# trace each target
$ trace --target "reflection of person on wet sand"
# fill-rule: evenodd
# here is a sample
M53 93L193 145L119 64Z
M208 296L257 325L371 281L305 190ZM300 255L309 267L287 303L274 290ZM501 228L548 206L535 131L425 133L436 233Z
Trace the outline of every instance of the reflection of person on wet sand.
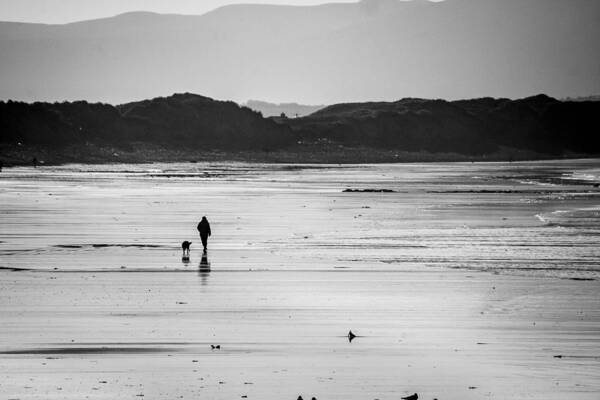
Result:
M210 225L208 221L204 215L196 228L199 232L202 243L204 248L204 252L208 251L207 250L207 241L209 236L210 238L211 234L211 230Z
M202 258L200 263L199 268L201 272L210 272L210 262L208 261L207 252L203 253Z
M201 283L203 286L207 284L207 281L211 271L211 266L206 252L204 252L201 261L199 265L199 274L201 278Z

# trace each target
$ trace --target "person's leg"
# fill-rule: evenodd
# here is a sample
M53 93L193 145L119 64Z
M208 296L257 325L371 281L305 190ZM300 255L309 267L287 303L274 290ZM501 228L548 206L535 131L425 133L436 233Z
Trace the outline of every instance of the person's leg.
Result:
M207 243L208 235L201 235L201 240L205 251L207 248Z

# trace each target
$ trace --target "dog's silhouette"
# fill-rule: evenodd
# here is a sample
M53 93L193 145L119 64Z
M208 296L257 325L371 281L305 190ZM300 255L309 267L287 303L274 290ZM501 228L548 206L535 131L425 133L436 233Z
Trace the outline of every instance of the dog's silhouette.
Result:
M183 241L181 245L183 253L183 257L185 258L188 257L189 259L190 251L190 247L192 243L192 242L187 241Z

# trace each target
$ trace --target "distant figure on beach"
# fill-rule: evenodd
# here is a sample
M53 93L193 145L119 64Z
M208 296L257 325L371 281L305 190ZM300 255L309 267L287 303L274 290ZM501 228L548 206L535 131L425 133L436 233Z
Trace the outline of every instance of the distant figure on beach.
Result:
M34 168L38 168L37 167L39 163L39 162L35 156L32 161L32 164Z
M211 230L210 225L208 221L204 215L196 228L199 232L202 243L204 248L204 252L208 251L207 250L207 243L208 239L211 235Z

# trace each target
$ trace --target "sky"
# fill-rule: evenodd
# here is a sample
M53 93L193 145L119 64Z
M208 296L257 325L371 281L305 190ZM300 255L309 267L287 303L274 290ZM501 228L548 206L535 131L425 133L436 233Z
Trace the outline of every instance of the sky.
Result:
M312 5L326 3L343 3L356 2L352 0L253 0L249 1L241 0L0 0L0 20L7 21L32 22L39 23L60 24L78 21L112 16L126 12L135 11L150 11L160 13L189 14L199 15L228 4L254 3L296 5Z
M0 23L0 99L36 101L88 100L117 104L180 92L192 92L215 98L242 102L251 99L308 104L330 104L349 101L394 100L405 97L457 99L488 96L518 98L543 93L560 98L592 95L600 92L600 23L600 0L460 0L431 4L419 0L420 4L395 3L391 0L361 0L373 3L298 9L275 7L230 7L218 13L192 18L139 14L89 23L47 26ZM329 2L354 3L347 0L0 0L0 21L5 20L58 24L107 17L131 11L151 11L163 14L202 14L226 4L251 3L301 5L307 6Z

